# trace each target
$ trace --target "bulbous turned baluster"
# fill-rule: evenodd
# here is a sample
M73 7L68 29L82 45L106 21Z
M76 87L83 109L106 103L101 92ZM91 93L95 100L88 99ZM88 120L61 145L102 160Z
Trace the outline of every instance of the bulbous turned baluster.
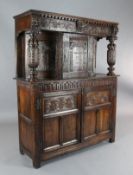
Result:
M109 40L110 42L107 47L108 48L107 53L107 62L109 66L108 68L109 72L106 74L109 76L115 75L114 71L114 67L116 60L116 46L114 42L114 38L112 37L110 37Z

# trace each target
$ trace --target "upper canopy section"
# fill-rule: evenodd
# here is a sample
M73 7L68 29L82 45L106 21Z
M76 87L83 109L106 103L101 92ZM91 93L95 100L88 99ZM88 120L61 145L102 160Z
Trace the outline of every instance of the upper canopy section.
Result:
M110 37L117 38L118 27L118 23L105 21L98 20L86 18L75 16L66 15L62 14L49 12L33 10L30 10L14 17L15 18L16 30L16 35L24 31L35 30L43 30L52 31L65 32L76 33L85 34L98 37L99 38L106 37Z

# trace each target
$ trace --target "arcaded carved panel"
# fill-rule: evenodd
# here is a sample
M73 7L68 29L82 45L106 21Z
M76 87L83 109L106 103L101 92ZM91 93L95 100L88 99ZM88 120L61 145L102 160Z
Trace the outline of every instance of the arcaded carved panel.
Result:
M68 110L76 108L76 102L75 104L76 98L77 97L70 95L66 96L56 97L45 98L44 101L44 112L45 114L59 112Z
M85 94L85 106L92 106L102 104L107 103L111 100L109 98L110 94L109 96L109 91L100 91L96 92L89 92Z

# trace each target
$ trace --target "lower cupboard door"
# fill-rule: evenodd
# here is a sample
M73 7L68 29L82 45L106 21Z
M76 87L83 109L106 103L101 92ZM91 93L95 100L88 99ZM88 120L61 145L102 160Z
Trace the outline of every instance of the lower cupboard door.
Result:
M106 108L103 108L91 111L86 111L84 112L83 123L83 130L84 140L85 140L97 135L97 134L101 134L106 132L110 132L111 118L111 109L107 107L108 108L104 107Z
M80 133L80 122L78 113L74 114L71 114L63 116L60 116L48 118L44 118L43 123L43 140L44 150L47 151L51 151L67 145L69 145L77 143L79 141Z

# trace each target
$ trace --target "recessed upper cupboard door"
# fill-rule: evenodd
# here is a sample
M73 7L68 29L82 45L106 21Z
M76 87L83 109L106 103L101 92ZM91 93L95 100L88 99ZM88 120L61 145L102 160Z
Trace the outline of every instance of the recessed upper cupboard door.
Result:
M92 37L84 35L76 34L72 34L64 33L63 38L63 78L82 77L87 77L93 75L95 71L96 49L97 41L94 36Z

